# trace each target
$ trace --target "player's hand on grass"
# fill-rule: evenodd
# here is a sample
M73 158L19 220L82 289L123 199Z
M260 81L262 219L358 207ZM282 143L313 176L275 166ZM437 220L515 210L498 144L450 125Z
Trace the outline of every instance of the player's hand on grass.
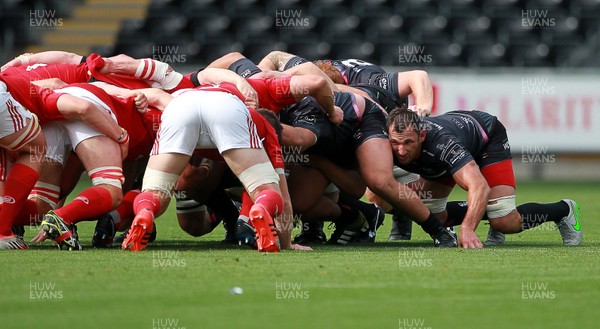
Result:
M308 251L313 250L312 248L308 246L304 246L297 244L292 244L290 249L293 250Z
M330 122L336 125L338 125L342 123L344 118L344 114L342 109L340 107L336 106L334 106L334 110L333 114L329 115L328 118Z
M464 228L461 227L458 238L458 247L461 248L483 248L483 245L473 230Z

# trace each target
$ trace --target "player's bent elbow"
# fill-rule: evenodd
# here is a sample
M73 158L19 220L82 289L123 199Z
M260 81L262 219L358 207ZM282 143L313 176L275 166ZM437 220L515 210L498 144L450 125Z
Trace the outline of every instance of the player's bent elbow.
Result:
M309 78L309 89L313 91L319 91L326 87L327 86L327 82L325 78L320 76L315 75L306 76Z
M58 107L59 112L67 119L80 119L84 120L89 117L92 110L94 110L94 105L87 101L67 95L66 96L70 97L67 104L63 106ZM60 98L65 97L64 95Z

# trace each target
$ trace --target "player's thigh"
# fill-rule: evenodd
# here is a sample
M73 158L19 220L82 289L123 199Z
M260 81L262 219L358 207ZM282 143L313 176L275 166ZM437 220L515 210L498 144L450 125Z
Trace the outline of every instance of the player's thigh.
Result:
M75 148L75 151L88 172L99 167L112 166L121 168L121 158L119 145L112 139L103 135L92 137L80 142Z
M320 197L324 194L329 183L326 177L318 170L313 168L301 166L290 167L290 174L287 180L291 201L295 210L301 212L307 211L315 205Z
M361 174L371 189L375 188L377 186L390 184L395 181L392 173L393 171L393 161L391 147L388 140L383 138L372 138L365 141L356 149L356 156L358 160Z
M265 151L261 148L257 149L249 148L241 148L237 149L230 149L221 153L226 162L229 167L236 176L238 176L244 171L252 166L261 164L266 163L271 163Z
M190 157L189 155L176 153L165 153L163 154L158 154L150 156L147 166L148 169L150 169L167 173L179 175L183 172L189 161Z

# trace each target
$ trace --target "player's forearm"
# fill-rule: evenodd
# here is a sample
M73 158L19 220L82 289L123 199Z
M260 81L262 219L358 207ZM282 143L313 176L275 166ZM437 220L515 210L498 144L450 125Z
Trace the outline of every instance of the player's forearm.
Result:
M272 51L266 56L262 59L258 65L260 67L268 67L273 69L271 70L277 70L282 71L287 61L294 55L280 51Z
M142 59L135 59L126 55L122 54L113 57L105 58L105 65L106 73L110 73L121 74L125 75L134 76L138 67L139 67L142 62Z
M468 191L468 201L469 207L464 219L461 225L461 228L472 230L474 231L477 227L486 210L489 194L489 187L483 184L475 187L470 187Z
M308 86L307 91L308 95L314 97L317 102L321 105L325 112L328 116L332 116L335 112L334 105L333 91L324 78L317 76L305 76L304 79L309 78L312 82L305 84ZM296 93L304 97L303 93ZM302 87L300 90L304 90Z
M135 91L143 92L147 99L148 105L157 109L163 111L173 98L173 96L160 89L156 88L148 88L144 89L139 89Z
M430 113L433 106L433 91L431 82L427 73L419 70L411 72L411 77L409 81L410 90L413 95L415 101L415 105L419 108L425 110L427 115Z
M283 130L282 131L282 145L287 146L299 146L303 151L317 143L317 136L311 131L305 128L297 127L290 126L282 123Z
M98 87L102 89L107 93L110 95L116 96L124 98L130 97L134 95L134 92L128 89L121 88L104 82L99 81L91 83Z
M47 51L45 52L36 53L34 54L30 53L26 53L18 56L12 60L8 62L0 68L0 72L10 67L14 67L25 66L31 64L39 63L50 64L79 64L83 57L79 55L72 53L60 51Z
M105 111L94 107L82 112L80 116L80 119L85 122L91 127L95 129L106 136L117 141L122 135L123 130L113 118Z
M77 64L81 63L83 56L73 53L61 51L47 51L43 52L27 55L29 63L34 63L57 64Z
M307 62L293 67L287 70L283 71L284 74L293 76L300 75L316 75L321 77L325 79L330 88L334 91L338 91L336 84L332 81L330 77L312 62Z
M234 84L238 84L243 78L238 75L234 72L226 69L218 68L207 68L197 73L197 77L200 84L217 84L221 83L226 82Z

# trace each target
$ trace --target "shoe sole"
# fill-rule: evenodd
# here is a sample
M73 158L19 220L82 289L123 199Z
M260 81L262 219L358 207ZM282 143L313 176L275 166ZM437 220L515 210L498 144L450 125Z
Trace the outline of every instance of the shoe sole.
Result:
M129 233L123 242L122 249L124 250L137 251L141 251L146 249L147 245L151 232L147 232L147 227L138 224L134 224L130 230Z
M1 244L0 246L0 250L27 250L28 248L27 244L23 241L17 241L13 240L9 242L3 242L2 246ZM7 248L2 248L2 247L6 247Z
M256 232L256 238L259 252L279 252L280 248L279 243L275 229L274 223L268 223L265 218L269 218L272 222L271 216L264 211L264 209L258 208L260 210L251 210L250 219L251 223L254 228Z

